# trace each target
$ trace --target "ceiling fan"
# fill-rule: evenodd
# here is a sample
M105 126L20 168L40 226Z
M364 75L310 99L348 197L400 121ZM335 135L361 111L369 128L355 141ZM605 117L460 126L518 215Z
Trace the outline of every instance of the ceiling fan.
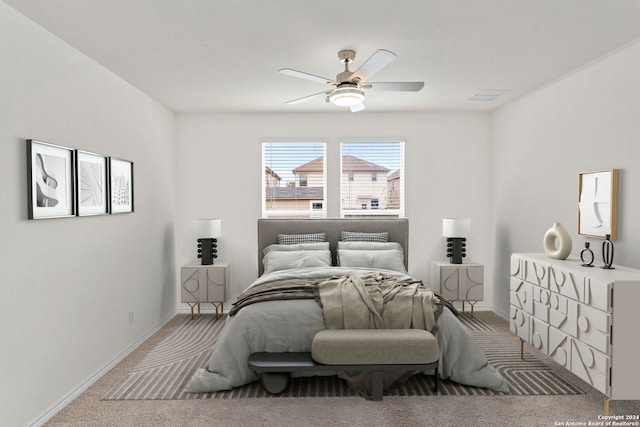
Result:
M406 91L419 92L424 86L424 82L367 82L369 78L396 59L397 55L387 50L379 49L355 71L349 71L349 65L355 58L356 54L354 50L345 49L338 52L338 57L345 67L344 71L338 74L334 80L287 68L280 69L278 72L289 76L301 78L331 85L333 87L327 90L300 98L286 102L286 104L298 104L320 95L326 95L325 100L339 106L348 106L353 113L364 109L365 90L386 91Z

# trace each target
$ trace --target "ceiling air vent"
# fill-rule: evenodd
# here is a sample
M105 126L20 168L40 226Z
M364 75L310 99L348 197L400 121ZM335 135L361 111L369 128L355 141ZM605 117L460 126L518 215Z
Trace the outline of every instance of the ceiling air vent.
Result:
M509 89L481 89L474 95L467 99L470 101L494 101L506 93L510 91Z

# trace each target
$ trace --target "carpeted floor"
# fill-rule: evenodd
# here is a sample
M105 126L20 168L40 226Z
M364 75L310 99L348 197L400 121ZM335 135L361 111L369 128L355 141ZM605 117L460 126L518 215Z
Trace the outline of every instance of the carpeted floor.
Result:
M278 396L269 394L256 382L228 391L195 394L182 392L195 370L205 366L224 323L225 316L214 322L209 317L201 316L192 320L186 319L141 361L114 387L105 395L104 400L216 399L272 397L303 397L358 396L357 392L350 388L345 381L335 376L324 377L294 378L290 387ZM502 339L501 334L480 319L464 313L459 317L470 332L493 366L507 379L511 389L510 394L521 395L583 394L582 390L556 374L546 365L527 353L522 361L518 347ZM396 385L386 391L385 396L425 396L435 394L432 376L417 374L404 383ZM501 393L486 389L462 385L448 380L442 380L439 385L438 395L496 395Z
M50 426L274 426L463 426L471 425L486 426L555 426L563 424L597 422L603 411L602 395L534 349L527 347L527 352L550 368L556 375L584 390L585 394L547 395L452 395L422 396L386 396L382 402L373 402L357 396L323 397L238 398L195 400L102 400L105 396L145 359L148 354L181 326L188 316L181 313L46 424ZM519 340L509 332L507 321L489 312L477 312L476 316L500 334L500 339L519 349ZM611 401L610 411L612 415L640 415L640 401Z

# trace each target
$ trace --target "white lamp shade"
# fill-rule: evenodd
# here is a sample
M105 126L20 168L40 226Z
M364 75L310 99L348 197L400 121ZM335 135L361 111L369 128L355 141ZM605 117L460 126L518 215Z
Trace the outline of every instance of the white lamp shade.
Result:
M217 238L221 237L221 219L195 219L195 233L197 238Z
M443 237L465 237L469 236L471 227L471 223L470 218L443 218Z

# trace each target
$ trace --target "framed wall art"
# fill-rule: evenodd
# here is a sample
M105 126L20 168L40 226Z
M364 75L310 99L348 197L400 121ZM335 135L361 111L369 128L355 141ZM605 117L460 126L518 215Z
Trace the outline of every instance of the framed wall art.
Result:
M77 204L76 208L78 216L100 215L109 213L108 192L109 183L108 180L108 162L106 156L79 150L76 150L76 162L77 180L76 184L77 192Z
M109 162L110 190L110 211L112 214L123 213L130 213L134 211L133 162L126 160L110 157Z
M27 143L28 201L28 219L57 218L75 216L75 150L70 148L30 139Z
M617 203L618 181L618 169L607 169L598 171L584 172L579 174L578 219L578 234L589 237L604 238L609 235L612 240L616 239L617 229Z

